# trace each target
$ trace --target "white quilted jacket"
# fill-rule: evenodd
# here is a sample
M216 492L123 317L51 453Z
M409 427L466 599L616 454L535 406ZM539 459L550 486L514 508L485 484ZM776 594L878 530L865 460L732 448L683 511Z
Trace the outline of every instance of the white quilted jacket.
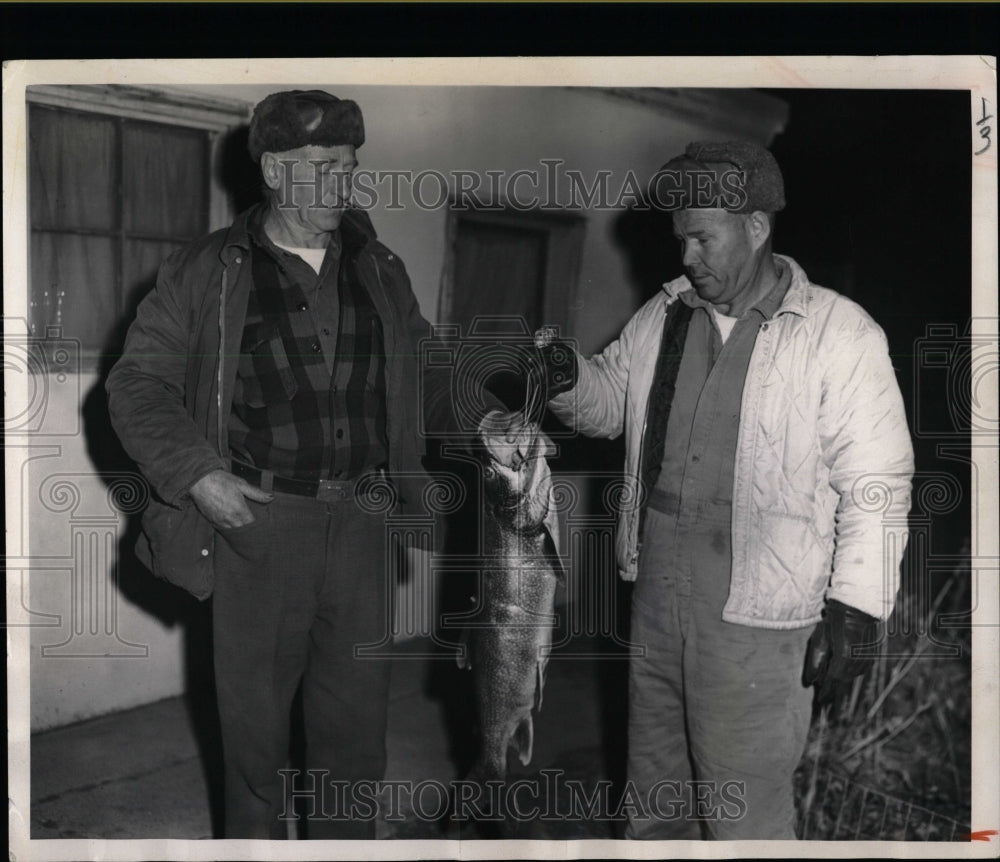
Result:
M898 587L899 565L906 544L913 455L901 397L882 330L859 305L830 290L812 284L791 257L774 256L792 270L792 283L776 316L759 328L743 392L733 491L732 541L734 550L730 593L722 615L727 622L777 629L799 628L819 621L825 598L836 599L884 620L891 612ZM685 276L669 283L634 315L615 342L588 361L579 356L577 386L549 402L555 414L588 436L614 437L626 433L625 493L621 497L616 552L621 577L633 581L638 574L641 449L648 401L667 308L682 291L693 289Z

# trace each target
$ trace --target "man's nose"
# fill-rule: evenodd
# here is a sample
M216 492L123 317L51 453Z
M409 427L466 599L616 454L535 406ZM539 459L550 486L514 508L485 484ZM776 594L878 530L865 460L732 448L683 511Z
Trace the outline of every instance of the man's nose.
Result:
M684 242L682 253L682 262L683 266L688 267L695 263L698 258L692 245Z
M352 177L348 173L343 173L334 176L326 191L328 198L344 201L350 198L352 193Z

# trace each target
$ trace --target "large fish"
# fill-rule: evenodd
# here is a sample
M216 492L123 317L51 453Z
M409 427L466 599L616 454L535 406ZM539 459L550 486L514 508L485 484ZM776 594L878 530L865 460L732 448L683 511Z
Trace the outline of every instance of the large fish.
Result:
M508 749L512 747L524 766L531 762L533 745L533 709L541 708L543 684L555 620L554 601L557 583L564 576L558 554L558 541L550 471L545 457L546 437L537 432L517 470L488 459L484 466L484 501L483 574L478 612L468 631L468 659L459 663L471 666L475 675L475 691L480 730L480 752L470 775L480 782L506 778Z

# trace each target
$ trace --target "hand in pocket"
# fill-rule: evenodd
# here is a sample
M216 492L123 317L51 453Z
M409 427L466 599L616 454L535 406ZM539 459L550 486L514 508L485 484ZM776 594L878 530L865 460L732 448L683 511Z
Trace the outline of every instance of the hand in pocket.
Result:
M190 488L189 492L199 510L213 525L216 529L233 529L248 526L256 520L245 500L249 499L261 503L270 503L273 499L273 495L250 484L245 480L220 469L212 472L203 477Z

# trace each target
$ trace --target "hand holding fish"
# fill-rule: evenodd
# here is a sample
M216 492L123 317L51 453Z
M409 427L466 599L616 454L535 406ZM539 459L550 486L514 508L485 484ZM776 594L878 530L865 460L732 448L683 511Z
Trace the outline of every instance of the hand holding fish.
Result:
M487 452L492 459L509 468L518 469L527 456L535 436L540 433L539 424L529 421L522 411L505 412L498 410L493 410L484 417L479 426L480 438Z

